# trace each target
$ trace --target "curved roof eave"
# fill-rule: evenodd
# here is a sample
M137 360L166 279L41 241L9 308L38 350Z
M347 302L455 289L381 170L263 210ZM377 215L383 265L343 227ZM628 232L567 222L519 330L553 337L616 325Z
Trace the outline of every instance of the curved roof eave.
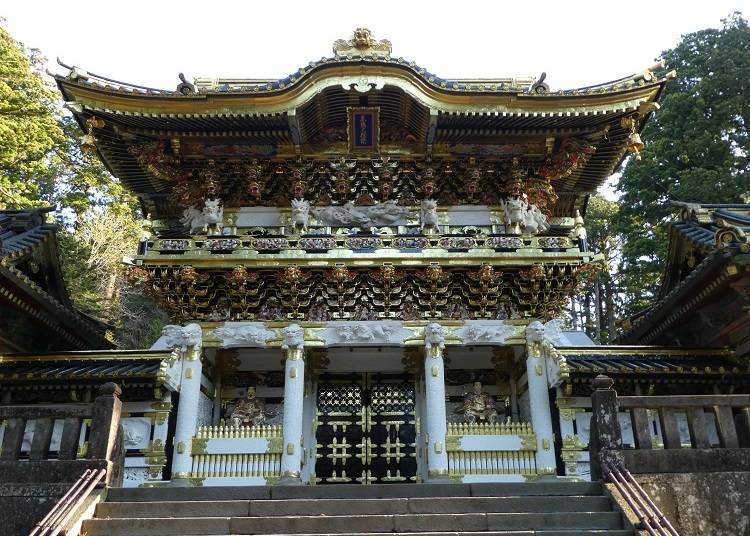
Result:
M397 87L425 106L439 113L455 114L552 116L593 114L625 112L637 109L640 104L657 100L666 82L665 77L648 82L634 78L611 86L600 86L576 92L563 92L539 94L501 91L450 90L437 87L418 73L398 65L374 63L342 63L328 64L309 71L292 85L266 91L218 92L202 92L185 95L178 92L156 91L143 91L127 86L113 86L88 76L75 77L56 75L56 80L67 101L74 101L90 111L106 111L126 115L147 115L159 117L242 116L259 116L289 113L308 102L325 89L336 86L366 92L373 88L380 89L387 85Z

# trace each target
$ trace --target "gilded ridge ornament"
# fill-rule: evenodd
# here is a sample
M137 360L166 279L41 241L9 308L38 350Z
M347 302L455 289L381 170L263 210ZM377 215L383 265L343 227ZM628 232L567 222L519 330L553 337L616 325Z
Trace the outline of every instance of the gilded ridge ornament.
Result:
M334 42L333 49L336 58L360 57L386 59L390 58L392 50L392 45L390 41L384 40L377 41L373 36L370 30L366 28L357 28L349 40L340 39Z

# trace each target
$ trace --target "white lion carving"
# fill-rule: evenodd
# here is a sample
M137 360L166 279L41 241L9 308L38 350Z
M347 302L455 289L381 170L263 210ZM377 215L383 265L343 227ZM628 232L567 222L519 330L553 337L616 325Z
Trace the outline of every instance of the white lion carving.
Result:
M547 231L550 227L546 217L537 206L533 204L529 205L525 200L518 198L509 198L502 202L504 212L503 219L507 231L514 234L536 234Z
M283 339L281 348L285 350L292 348L302 348L304 345L304 329L296 323L288 326L282 331Z
M562 345L567 342L561 328L558 320L553 320L544 324L539 321L532 322L526 327L527 341L534 348L533 352L539 357L544 358L546 368L548 385L551 389L558 386L564 381L564 376L569 373L568 366L564 356L557 352L555 345Z
M166 325L162 330L162 335L165 345L169 348L180 348L184 351L189 347L195 348L201 345L202 337L202 332L201 327L197 324L189 324L185 326L173 325Z
M421 201L420 210L420 229L423 230L426 228L438 231L438 219L437 204L436 200L430 199L425 199Z
M298 228L303 231L307 231L310 212L310 203L303 199L292 199L291 206L291 221L294 231Z
M524 220L523 224L525 232L529 234L536 234L546 232L550 227L546 217L537 206L532 204L527 209L524 214Z
M526 204L523 200L515 198L510 198L502 201L503 211L503 220L506 227L506 231L515 234L521 234L521 227L525 222L524 211L525 213Z
M433 322L427 325L424 332L425 336L425 347L428 352L432 350L434 346L442 351L445 347L445 337L443 329L441 325Z
M184 210L181 222L185 225L189 227L190 234L194 234L197 230L207 234L209 226L215 226L218 233L220 233L223 227L223 206L221 206L221 199L205 200L204 207L201 211L196 207L190 207Z

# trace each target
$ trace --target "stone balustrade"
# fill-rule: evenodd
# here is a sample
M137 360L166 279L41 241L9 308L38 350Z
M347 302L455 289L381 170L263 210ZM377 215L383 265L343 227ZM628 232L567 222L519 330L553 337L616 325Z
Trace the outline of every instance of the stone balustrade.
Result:
M601 463L606 462L611 465L624 464L632 473L660 473L730 471L746 471L750 469L750 395L633 396L619 397L612 387L614 381L600 374L594 381L595 390L592 396L592 413L589 446L592 479L601 478ZM623 446L621 419L617 415L624 409L633 433L633 449ZM657 416L662 443L654 442L652 418L654 412ZM687 420L690 441L683 441L679 423L681 416ZM715 433L717 441L712 441L711 436Z

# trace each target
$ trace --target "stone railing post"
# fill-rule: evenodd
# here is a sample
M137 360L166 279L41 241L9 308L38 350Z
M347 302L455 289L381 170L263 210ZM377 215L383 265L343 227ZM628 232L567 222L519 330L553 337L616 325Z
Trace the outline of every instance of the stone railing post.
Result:
M122 392L117 384L109 382L99 386L93 406L90 437L87 458L92 459L101 459L109 461L113 461L119 433L121 411L122 403L120 399Z
M618 415L619 411L616 392L612 387L615 381L604 375L598 375L593 381L592 385L594 389L592 396L592 411L590 429L589 446L591 473L592 480L598 480L602 478L602 463L605 462L611 465L621 463L622 435Z
M292 324L283 330L283 341L282 348L285 352L284 408L283 419L283 450L281 460L281 477L279 483L284 485L295 484L301 484L303 419L305 366L304 353L304 329L297 324Z
M446 416L444 364L443 353L445 346L443 329L438 323L430 323L425 328L425 360L424 364L425 384L426 425L428 439L427 450L428 472L428 482L445 481L448 477L448 459L446 447L446 435L447 427Z

